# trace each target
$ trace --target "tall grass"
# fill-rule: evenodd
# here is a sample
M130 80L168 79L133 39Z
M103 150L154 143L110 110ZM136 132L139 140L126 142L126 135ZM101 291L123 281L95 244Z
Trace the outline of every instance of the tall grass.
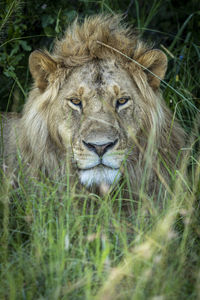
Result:
M101 198L94 194L67 192L67 183L71 178L64 178L58 182L50 182L49 180L39 181L23 178L23 172L19 180L19 187L12 189L3 189L1 193L1 200L2 226L4 230L1 236L1 276L0 299L199 299L199 284L200 224L198 206L200 165L197 161L197 166L193 168L194 176L190 183L183 180L183 171L178 171L174 184L174 192L165 198L162 207L142 192L139 200L130 199L128 203L120 194L120 188L112 195Z
M22 167L18 177L19 186L12 188L9 182L0 188L0 224L1 228L0 257L1 264L0 285L0 299L124 299L150 299L154 300L177 299L200 299L200 225L199 210L200 188L200 170L198 121L198 104L197 93L199 86L199 72L197 64L193 62L199 59L199 47L192 38L192 33L189 29L187 34L183 35L184 28L191 22L195 15L190 15L183 24L179 24L177 31L171 41L170 45L164 46L163 50L169 56L169 68L166 79L168 86L162 85L165 100L171 108L189 134L193 131L193 136L187 147L188 154L183 162L182 167L172 179L171 193L157 201L144 194L141 186L140 199L136 201L133 196L130 200L123 199L121 191L125 184L131 194L128 177L115 192L103 198L96 195L73 189L69 174L58 182L53 182L47 179L39 180L26 178ZM139 5L139 1L133 1L129 13L133 8L136 12L136 19L129 20L139 27L144 33L153 32L150 25L162 9L163 1L154 1L151 9L147 11ZM104 11L114 12L120 9L117 3L113 4L109 1L98 1L100 8ZM85 1L88 9L93 2ZM162 33L164 38L169 32ZM185 173L189 174L186 178Z

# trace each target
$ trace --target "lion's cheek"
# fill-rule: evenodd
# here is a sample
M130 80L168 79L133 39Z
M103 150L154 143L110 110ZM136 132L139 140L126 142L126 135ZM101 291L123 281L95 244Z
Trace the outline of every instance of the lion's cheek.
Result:
M71 147L72 136L72 132L70 128L63 123L58 126L58 133L61 139L62 143L62 144L65 148L66 150L70 147Z

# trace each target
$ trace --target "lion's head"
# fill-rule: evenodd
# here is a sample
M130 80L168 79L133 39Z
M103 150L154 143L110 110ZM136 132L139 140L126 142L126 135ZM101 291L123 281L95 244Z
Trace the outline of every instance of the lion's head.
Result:
M172 116L161 99L159 90L160 80L164 77L167 64L166 55L161 51L151 49L126 27L120 25L120 17L96 16L87 19L80 25L76 22L67 30L64 38L56 43L52 55L46 51L35 51L31 54L29 63L31 72L35 82L34 87L25 106L22 118L20 122L20 133L22 158L28 162L32 169L43 170L48 174L65 172L64 159L69 156L81 182L88 187L105 185L109 186L123 176L123 164L127 163L131 181L136 186L140 180L145 166L145 154L151 137L152 150L148 152L151 162L152 170L159 166L159 171L167 179L167 172L162 170L164 163L160 164L161 160L172 166L175 162L177 154L182 145L183 137L182 130L175 121L171 127ZM156 181L156 177L150 176L153 185ZM158 163L158 153L161 158Z

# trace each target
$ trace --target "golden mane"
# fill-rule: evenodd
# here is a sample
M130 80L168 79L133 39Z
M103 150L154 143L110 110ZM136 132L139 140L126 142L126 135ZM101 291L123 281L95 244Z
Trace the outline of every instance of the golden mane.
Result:
M122 18L118 15L114 16L106 15L97 15L85 19L81 25L76 19L73 24L66 30L64 37L61 41L56 41L55 48L53 53L55 57L67 67L84 65L83 64L94 59L101 59L116 58L123 63L127 62L127 59L115 51L110 48L109 49L97 43L97 41L104 43L111 47L115 48L129 57L137 60L142 54L151 49L151 48L138 38L137 32L133 33L133 28L121 24Z
M114 16L108 15L97 15L87 18L81 23L76 19L71 26L68 27L63 38L60 40L56 40L52 55L48 51L42 52L42 58L40 51L36 51L31 54L29 62L30 69L33 76L36 74L37 78L35 80L41 89L45 89L46 85L44 79L48 75L45 73L53 73L53 70L57 70L52 80L53 82L58 76L58 70L65 70L65 74L70 72L72 68L84 65L86 63L96 59L99 60L115 59L119 63L132 75L133 72L142 68L137 66L140 65L154 73L156 67L156 76L152 76L152 74L147 74L149 82L154 90L158 87L167 67L167 60L164 54L159 50L152 50L152 47L143 42L138 36L138 34L129 26L122 24L122 17L118 15ZM39 67L42 71L39 79L37 75ZM46 63L48 66L48 71L44 68ZM138 64L134 63L135 60Z

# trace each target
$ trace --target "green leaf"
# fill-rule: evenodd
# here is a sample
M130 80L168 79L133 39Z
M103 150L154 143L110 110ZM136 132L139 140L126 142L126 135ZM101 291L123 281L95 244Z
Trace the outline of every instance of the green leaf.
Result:
M31 49L32 49L30 45L28 45L26 41L20 40L19 43L23 49L23 50L27 51L31 51Z
M16 54L18 52L19 48L19 43L15 44L15 45L10 54L10 56L12 56Z
M53 24L55 21L55 20L52 16L48 15L44 15L43 17L42 15L42 27L45 28L49 25Z

